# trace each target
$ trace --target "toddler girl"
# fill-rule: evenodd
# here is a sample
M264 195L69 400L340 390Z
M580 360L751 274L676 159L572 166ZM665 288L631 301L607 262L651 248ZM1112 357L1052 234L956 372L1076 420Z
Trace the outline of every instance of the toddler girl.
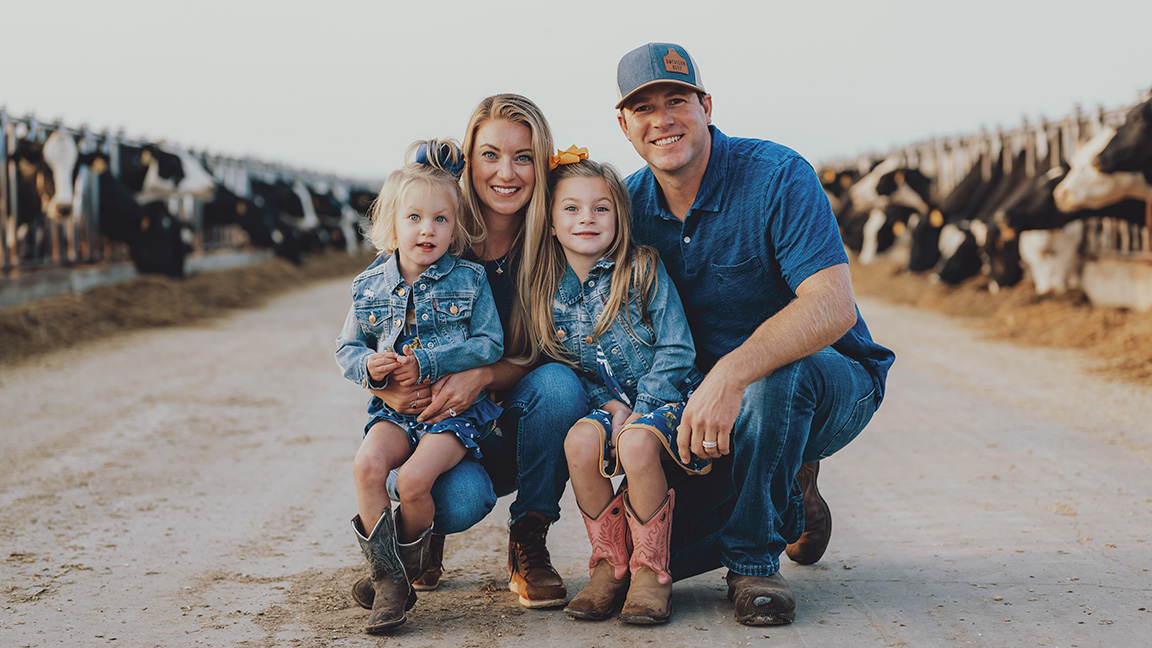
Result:
M350 287L353 303L337 343L336 358L347 378L366 388L383 388L390 379L405 385L430 385L442 376L493 363L502 357L504 336L483 266L454 257L471 243L463 225L463 200L457 178L464 165L456 144L434 140L418 144L417 162L407 164L389 176L371 210L368 237L376 248L389 255L357 276ZM435 508L430 491L437 477L471 454L470 461L481 456L475 440L502 410L482 393L470 408L431 425L412 415L396 412L375 396L369 402L366 432L353 464L358 513L351 522L370 567L375 594L367 631L376 634L405 623L405 611L416 602L411 583L425 568ZM389 471L398 468L399 503L394 517L386 486Z

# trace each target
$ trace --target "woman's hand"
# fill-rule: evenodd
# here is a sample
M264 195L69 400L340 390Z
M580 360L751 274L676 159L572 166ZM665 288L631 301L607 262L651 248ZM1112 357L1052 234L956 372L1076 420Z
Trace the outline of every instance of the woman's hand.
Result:
M435 423L459 414L470 407L484 389L488 388L490 380L488 376L487 367L476 368L445 376L432 385L433 398L421 412L418 420L429 423Z

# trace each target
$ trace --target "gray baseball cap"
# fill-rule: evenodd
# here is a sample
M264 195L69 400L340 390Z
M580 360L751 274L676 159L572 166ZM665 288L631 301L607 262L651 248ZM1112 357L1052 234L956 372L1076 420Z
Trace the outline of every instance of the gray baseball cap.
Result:
M624 55L618 64L617 83L619 100L614 108L619 109L632 94L643 88L656 83L674 83L686 86L700 92L705 92L697 66L687 51L681 46L669 43L648 43Z

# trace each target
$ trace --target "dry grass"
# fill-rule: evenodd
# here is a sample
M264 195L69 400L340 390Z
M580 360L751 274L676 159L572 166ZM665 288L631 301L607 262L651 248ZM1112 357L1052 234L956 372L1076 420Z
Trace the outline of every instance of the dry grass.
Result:
M0 309L0 364L10 364L34 357L47 351L95 341L120 332L144 328L184 325L223 314L233 309L258 306L269 298L312 281L343 276L352 277L372 260L371 254L351 258L345 253L334 252L307 257L302 265L296 266L278 258L264 264L193 275L183 279L149 275L111 286L100 287L87 292L45 299Z
M926 275L913 274L890 262L880 261L871 265L852 264L853 285L858 294L935 311L965 319L993 339L1006 339L1023 345L1080 349L1099 359L1098 371L1110 378L1152 385L1152 313L1139 313L1124 308L1095 307L1079 292L1061 296L1037 296L1029 280L995 293L989 292L987 278L976 278L955 287L929 281Z

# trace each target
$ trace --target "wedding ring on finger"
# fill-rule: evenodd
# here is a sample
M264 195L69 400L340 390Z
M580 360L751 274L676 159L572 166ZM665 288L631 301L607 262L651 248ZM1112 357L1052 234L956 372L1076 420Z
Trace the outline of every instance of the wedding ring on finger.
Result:
M716 442L702 441L702 446L707 449L717 448L718 444L717 442Z

